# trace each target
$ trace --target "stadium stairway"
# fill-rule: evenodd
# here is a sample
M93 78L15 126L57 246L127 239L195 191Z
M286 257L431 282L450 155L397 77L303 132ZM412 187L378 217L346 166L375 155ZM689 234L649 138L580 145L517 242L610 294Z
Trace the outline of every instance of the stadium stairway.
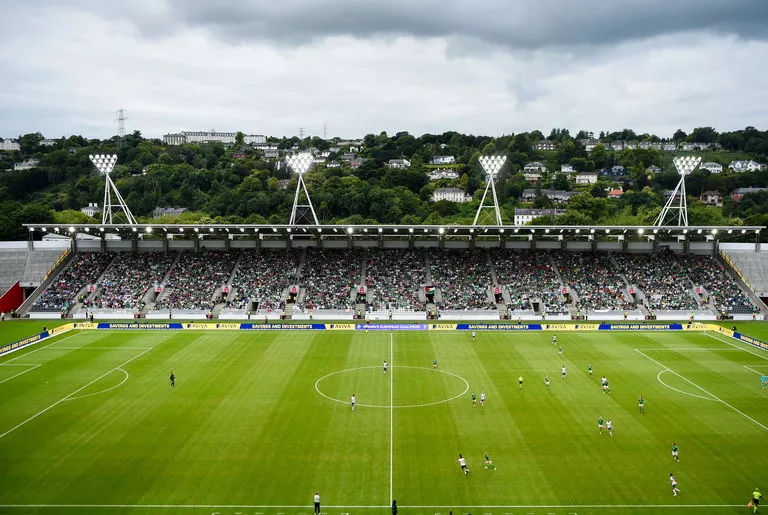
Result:
M148 313L154 308L158 295L155 290L156 285L152 284L148 289L144 296L142 297L141 302L143 302L143 307L140 312L140 316L144 317ZM174 259L165 274L158 286L160 286L163 291L165 287L172 271L176 266L180 259L182 254L181 252L176 252Z
M89 292L88 289L90 285L86 285L74 296L77 300L81 295L86 294L86 300L91 299L98 289L97 285L99 285L107 272L115 263L119 254L115 253L107 266L101 274L96 279L93 284L94 288L94 292ZM84 304L78 300L66 313L68 317L70 313L76 313L83 308Z
M749 277L745 277L739 269L734 264L732 259L729 258L732 256L726 256L722 251L717 254L716 260L725 268L727 272L735 281L739 286L749 297L757 308L764 316L768 316L768 307L756 293L748 283Z
M74 257L74 252L68 252L61 261L50 270L49 274L45 277L41 283L16 311L19 313L24 314L31 308L35 301L56 278L70 263Z

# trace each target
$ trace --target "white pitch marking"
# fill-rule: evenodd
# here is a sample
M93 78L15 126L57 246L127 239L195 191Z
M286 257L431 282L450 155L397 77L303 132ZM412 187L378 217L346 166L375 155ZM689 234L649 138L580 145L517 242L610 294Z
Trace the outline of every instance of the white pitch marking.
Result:
M81 396L70 397L66 400L70 401L73 400L86 398L92 396L100 394L105 393L118 387L125 383L129 379L129 374L121 368L118 368L114 370L122 371L125 375L124 379L118 384L114 386L104 390Z
M27 356L31 354L47 348L79 335L80 334L74 334L53 342L43 347L37 348L30 351L20 356L11 359L1 364L4 365L16 360ZM16 349L16 350L11 352L13 352L27 348L27 346ZM55 337L48 337L53 339Z
M148 350L153 347L96 347L85 345L87 346L73 347L55 347L55 349L76 350Z
M716 399L710 397L706 397L695 394L677 389L667 384L661 379L661 375L666 372L670 372L670 370L666 369L668 370L663 370L657 375L657 379L661 384L670 389L679 393L701 399L711 401L716 401Z
M680 374L675 372L669 368L640 351L639 352L636 348L635 351L665 369L671 372L692 385L698 388L705 393L711 396L711 397L749 420L765 430L768 431L768 427L759 422L713 394L707 391L707 390L686 378Z
M48 411L54 407L70 398L107 375L142 356L152 349L148 349L143 352L107 372L63 398L46 408L14 427L2 434L0 434L0 440L4 437L34 419Z
M393 445L394 435L393 430L394 408L394 384L393 379L394 367L390 373L390 450L390 463L389 500L391 506L393 499ZM390 364L393 364L393 334L390 332Z
M744 365L743 367L757 374L762 376L763 374L764 373L753 369L748 366Z
M396 406L392 407L399 409L424 407L449 402L465 395L469 389L468 382L462 377L456 374L442 370L437 370L439 372L453 376L463 381L466 386L463 392L453 397L446 399L429 403L410 405ZM328 377L346 372L367 369L380 369L380 366L367 366L341 370L327 374L316 381L315 386L316 391L322 396L329 400L347 405L349 400L342 400L336 399L325 394L317 387L320 382ZM376 408L390 408L393 406L387 405L370 405L357 403L357 406ZM401 365L398 368L406 368L432 371L432 369L425 367L420 367Z
M700 505L692 504L662 504L658 505L642 504L626 504L622 505L597 504L593 505L510 505L462 506L450 505L440 506L404 505L398 507L408 509L471 509L475 508L488 509L645 509L668 508L687 508L691 509L732 508L744 507L742 504L704 504ZM8 504L0 505L0 509L19 508L27 509L38 508L62 508L66 509L79 508L126 509L280 509L306 509L306 505L283 505L279 506L265 505L187 505L171 504L167 505L159 504L116 504L112 505L106 504ZM326 509L377 509L390 508L390 506L383 506L367 505L365 506L327 506Z
M0 380L0 384L31 371L42 365L39 364L16 364L10 366L29 366L33 367L26 370L25 370L7 378L1 381Z
M748 353L761 358L761 359L768 360L768 357L754 352L747 348L742 347L735 344L726 340L724 340L706 332L704 332L705 335L716 340L731 346L737 349ZM740 341L739 339L735 341Z

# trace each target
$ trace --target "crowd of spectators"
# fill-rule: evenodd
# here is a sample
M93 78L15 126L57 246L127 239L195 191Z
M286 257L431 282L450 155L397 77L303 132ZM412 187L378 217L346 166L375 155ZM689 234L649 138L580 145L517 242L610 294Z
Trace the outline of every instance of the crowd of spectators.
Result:
M238 250L222 251L214 251L204 250L198 253L185 252L180 257L176 265L172 268L163 290L154 308L156 310L174 309L189 310L209 310L213 308L213 296L218 291L228 282L239 255Z
M437 306L444 310L462 310L497 309L491 297L491 285L492 281L487 252L485 249L475 248L476 249L447 250L429 249L431 279L434 285L440 292L441 299Z
M676 255L676 259L687 274L693 285L703 287L712 299L719 313L752 313L755 307L746 293L744 293L734 279L729 276L725 268L711 257L687 254L689 255Z
M529 250L517 249L501 249L493 248L490 253L495 272L497 281L504 286L511 300L508 306L509 310L529 310L533 309L531 301L537 298L541 300L543 310L549 313L566 311L565 301L560 292L561 285L546 253Z
M63 271L59 274L34 303L30 311L56 311L67 312L79 301L85 300L86 294L81 291L87 286L95 284L98 279L115 256L113 253L90 252L75 253L71 261Z
M99 281L92 299L84 302L85 306L89 308L106 309L141 309L143 296L149 288L161 282L173 262L176 255L172 253L162 252L148 252L144 253L119 253Z
M656 254L615 254L620 272L624 274L631 285L635 285L645 294L645 306L652 311L673 310L693 310L699 308L698 303L692 293L692 285L687 274L672 252L661 252Z
M243 257L235 275L232 286L235 290L232 298L227 303L227 307L237 309L244 309L249 308L249 302L258 302L258 309L276 310L285 308L283 293L291 284L297 283L297 274L300 252L296 250L269 249L255 250L244 250Z
M419 300L418 291L426 281L424 256L420 251L407 249L390 250L378 249L370 249L365 261L366 265L366 278L365 283L374 298L370 306L375 310L396 310L425 311L424 303Z
M337 310L350 308L353 302L351 298L353 287L361 282L361 268L363 256L361 249L323 249L311 247L306 249L305 261L301 269L300 287L304 289L302 307L306 309L330 309Z
M634 305L626 299L624 293L626 285L613 264L610 255L606 253L578 252L570 251L557 251L552 254L562 277L564 284L578 296L578 302L575 307L580 311L591 310L603 311L608 310L623 310L634 309Z

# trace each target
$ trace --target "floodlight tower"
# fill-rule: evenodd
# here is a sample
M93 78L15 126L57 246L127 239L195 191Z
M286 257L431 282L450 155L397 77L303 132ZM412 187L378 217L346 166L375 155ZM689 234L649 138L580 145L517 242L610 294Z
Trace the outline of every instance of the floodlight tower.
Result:
M136 225L137 223L135 219L118 190L116 186L109 175L112 171L117 161L117 154L106 155L98 154L96 155L89 155L91 162L95 165L99 172L105 176L105 186L102 217L102 224L113 224L113 209L116 208L123 211L126 217L128 225ZM117 203L113 203L112 196L113 192Z
M304 174L309 170L313 163L314 158L310 152L302 152L289 156L287 159L288 166L298 175L298 181L291 215L289 225L297 225L300 223L314 223L314 225L320 225L303 178ZM299 201L302 189L306 198L306 204L299 204ZM308 214L311 213L311 218Z
M676 221L678 226L688 227L687 201L687 197L685 185L685 178L697 168L701 161L701 157L693 156L674 157L673 162L680 176L680 180L660 213L654 223L655 226L673 225L668 222L674 222L675 218L674 211L677 211ZM672 216L667 220L670 212L672 212Z
M499 172L505 163L506 159L506 155L497 155L493 156L481 156L479 159L480 164L487 176L487 184L479 207L472 225L477 225L480 214L483 209L493 208L495 215L496 225L503 225L496 192L495 187L495 180ZM493 205L484 206L485 200L490 187L492 193Z

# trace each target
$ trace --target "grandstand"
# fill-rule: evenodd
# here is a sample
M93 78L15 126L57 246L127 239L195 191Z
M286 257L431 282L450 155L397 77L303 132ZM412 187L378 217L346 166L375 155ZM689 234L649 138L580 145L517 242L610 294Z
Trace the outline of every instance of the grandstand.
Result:
M749 319L763 316L764 304L748 289L746 280L725 255L716 255L714 241L668 241L616 238L586 239L573 229L568 238L551 238L537 227L518 237L497 231L493 234L464 226L455 228L421 227L414 233L411 228L337 227L321 226L315 231L289 231L290 227L227 228L229 234L209 225L192 239L180 237L183 229L164 226L145 238L76 240L69 264L22 309L27 315L40 318L57 314L70 317L237 319L252 317L278 319L410 319L439 318L445 320L544 319L630 320L733 317ZM8 257L10 274L19 275L20 256ZM178 230L173 240L155 233Z

